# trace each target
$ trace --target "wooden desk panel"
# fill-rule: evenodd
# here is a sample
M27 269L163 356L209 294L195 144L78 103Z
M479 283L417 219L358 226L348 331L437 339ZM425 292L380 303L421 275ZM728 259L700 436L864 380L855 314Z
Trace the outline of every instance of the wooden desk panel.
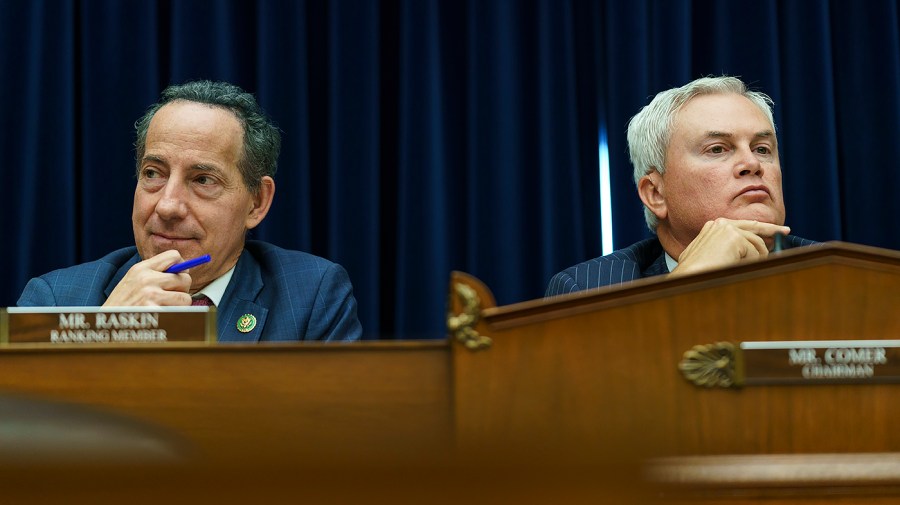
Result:
M466 315L477 300L481 302L476 317L456 319L475 323L456 336L471 342L492 341L489 348L473 351L462 345L453 346L454 397L458 439L469 447L526 448L551 451L584 463L659 461L647 484L662 484L658 495L667 503L898 503L900 492L900 431L893 426L900 415L897 384L816 384L749 386L742 389L703 388L685 380L678 368L685 352L697 345L721 342L823 340L896 340L900 334L897 300L900 295L900 256L898 252L845 244L790 250L767 260L688 277L643 279L626 285L497 307L488 288L470 276L456 272L451 281L452 314ZM815 469L825 461L839 469L852 465L858 471L839 481ZM775 482L753 473L754 468L770 469L777 463L785 479Z
M900 451L900 432L892 427L900 415L900 402L893 401L900 386L894 384L755 386L738 389L707 389L690 384L677 369L684 353L695 345L729 341L884 339L900 336L900 318L895 317L896 293L900 292L900 266L860 264L850 261L810 265L781 272L769 269L749 271L723 279L714 276L640 284L633 288L555 301L542 301L484 310L478 331L494 340L491 348L474 352L455 346L456 402L461 440L505 439L510 445L540 439L598 450L625 446L652 456L735 454L772 454Z
M453 440L450 388L449 353L447 342L274 345L222 345L210 347L95 347L40 349L6 349L0 352L0 393L25 393L43 398L102 407L171 429L193 443L200 455L215 459L248 458L276 460L310 453L323 458L352 454L356 457L388 458L448 448Z

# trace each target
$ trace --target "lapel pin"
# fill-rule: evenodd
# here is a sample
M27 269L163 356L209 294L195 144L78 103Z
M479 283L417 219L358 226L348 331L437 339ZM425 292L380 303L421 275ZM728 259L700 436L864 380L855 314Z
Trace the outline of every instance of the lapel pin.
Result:
M245 314L239 318L237 322L237 330L243 333L247 333L251 331L256 327L257 321L254 315L250 314Z

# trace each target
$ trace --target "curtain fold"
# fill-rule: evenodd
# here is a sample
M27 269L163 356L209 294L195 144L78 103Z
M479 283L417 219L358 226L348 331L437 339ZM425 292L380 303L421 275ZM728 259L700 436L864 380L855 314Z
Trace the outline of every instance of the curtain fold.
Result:
M133 124L166 85L199 78L231 81L254 93L285 135L273 207L265 222L249 236L323 256L346 266L354 285L366 338L443 338L449 274L462 269L486 281L501 305L540 297L552 273L601 253L598 138L608 139L614 246L623 247L649 235L634 187L625 138L627 122L657 92L704 75L734 74L775 99L788 221L795 234L818 240L841 240L899 249L900 235L892 216L900 210L894 191L900 175L893 167L900 154L900 39L897 0L850 1L763 0L752 5L721 0L473 0L453 2L438 0L7 0L0 3L0 102L6 198L1 199L8 245L0 250L3 278L0 306L13 305L28 278L133 244L130 221L134 182Z

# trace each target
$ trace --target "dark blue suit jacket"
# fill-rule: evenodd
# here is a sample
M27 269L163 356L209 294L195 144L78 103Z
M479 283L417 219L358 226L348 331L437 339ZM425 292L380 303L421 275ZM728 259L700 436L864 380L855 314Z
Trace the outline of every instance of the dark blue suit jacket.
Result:
M578 264L554 275L549 284L545 294L548 297L624 283L638 279L668 273L664 251L658 239L653 237L607 255ZM791 248L811 245L817 242L790 235L785 237L785 248Z
M234 273L217 308L218 341L223 342L334 340L358 340L363 332L357 317L357 305L347 273L340 265L307 253L286 250L264 242L248 241L236 265ZM132 266L141 260L134 246L115 251L96 261L54 271L29 281L17 303L19 307L40 306L100 306ZM247 334L237 331L237 321L243 314L253 314L257 320L257 326Z

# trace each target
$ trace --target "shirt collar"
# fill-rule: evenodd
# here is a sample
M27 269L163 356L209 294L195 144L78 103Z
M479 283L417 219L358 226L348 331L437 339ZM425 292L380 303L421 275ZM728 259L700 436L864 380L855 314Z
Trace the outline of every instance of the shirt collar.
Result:
M205 294L210 299L214 305L219 306L220 302L229 283L234 273L235 267L232 267L231 269L210 283L201 290L193 295L193 299Z
M670 256L667 252L664 253L665 256L665 260L668 271L671 272L677 267L678 263L675 259Z

